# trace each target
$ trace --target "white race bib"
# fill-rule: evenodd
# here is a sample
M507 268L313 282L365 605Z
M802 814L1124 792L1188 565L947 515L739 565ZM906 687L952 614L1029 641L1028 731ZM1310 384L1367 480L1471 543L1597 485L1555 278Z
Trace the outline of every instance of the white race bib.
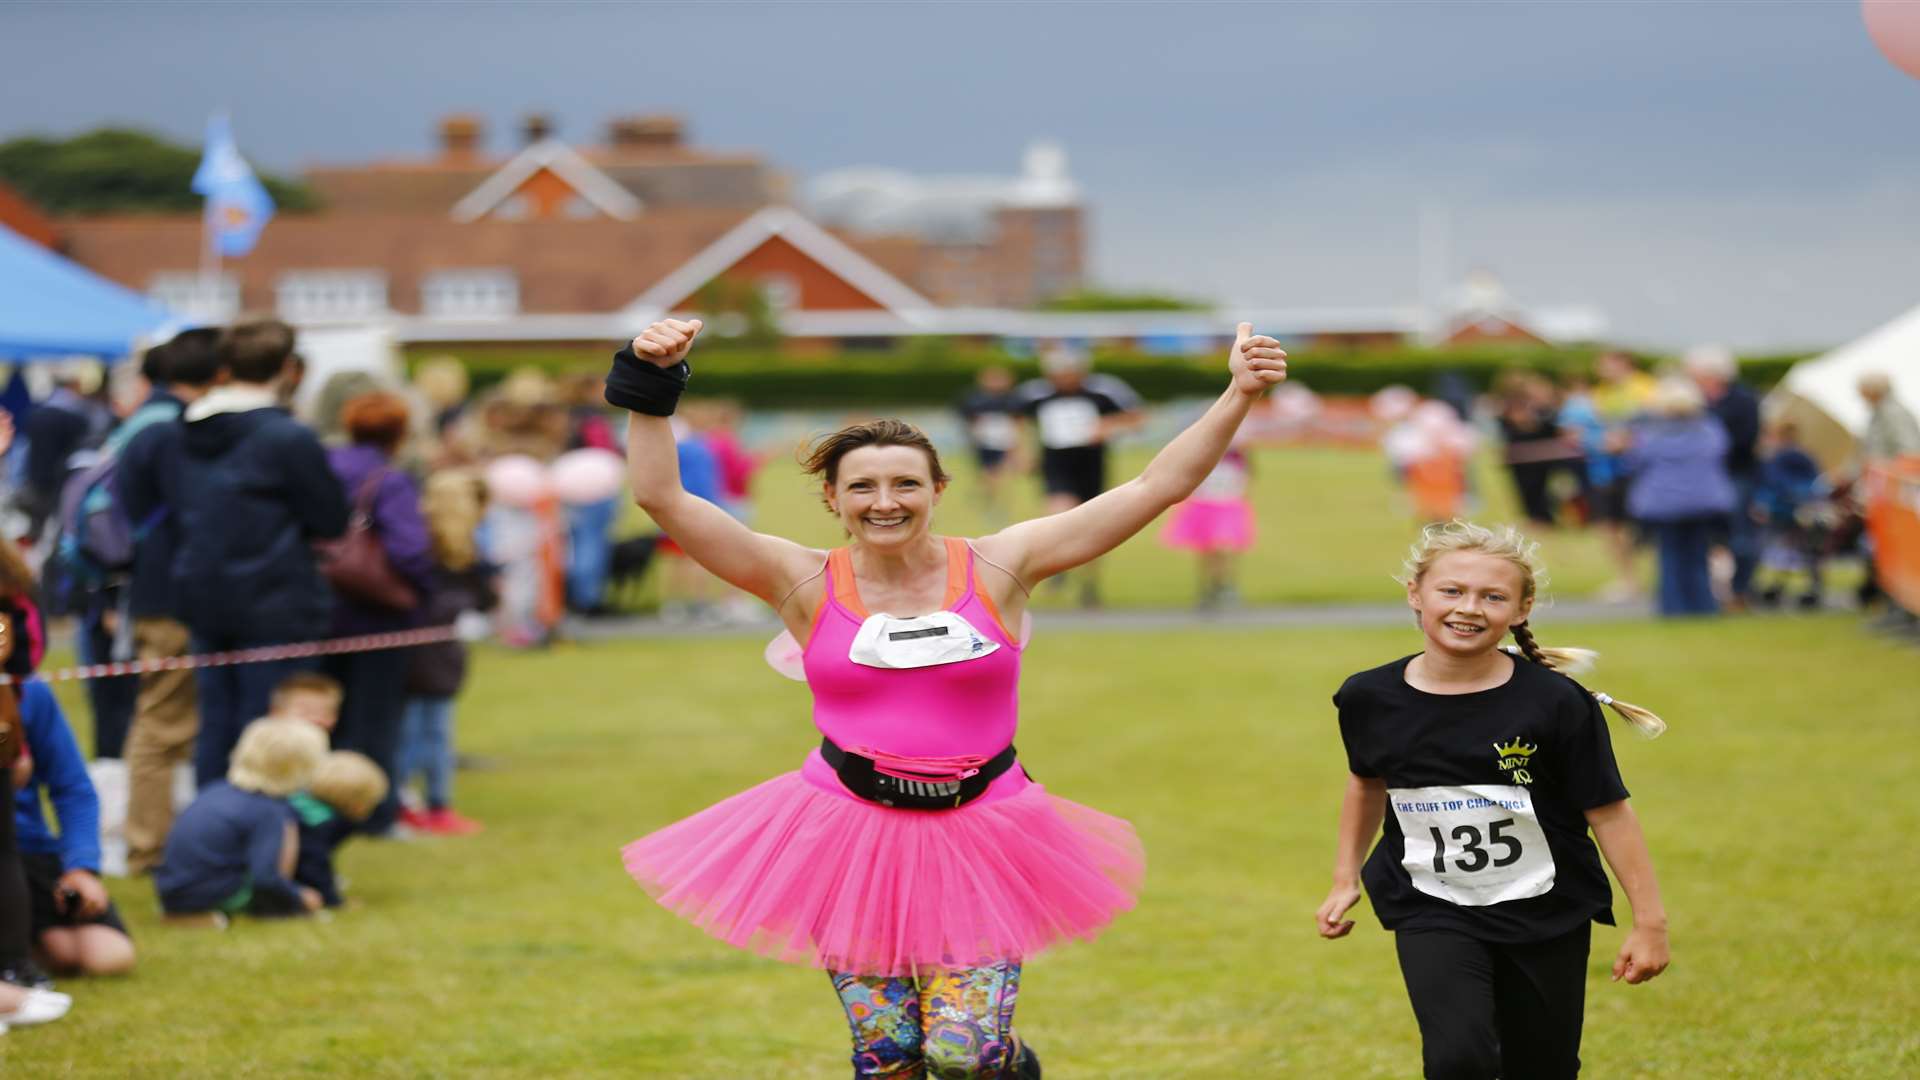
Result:
M1527 787L1504 785L1467 785L1388 790L1388 803L1404 834L1404 865L1418 891L1461 906L1476 907L1543 895L1553 887L1556 868Z
M1098 407L1092 401L1082 397L1068 397L1045 402L1038 407L1037 416L1040 444L1049 449L1073 448L1096 444L1100 415Z
M1018 441L1018 428L1013 418L1005 413L994 412L981 414L972 423L972 436L978 446L991 450L1011 450Z
M985 657L1001 646L981 634L963 617L951 611L940 611L919 617L903 619L877 612L866 619L850 645L849 658L852 662L873 668L910 669L955 663Z

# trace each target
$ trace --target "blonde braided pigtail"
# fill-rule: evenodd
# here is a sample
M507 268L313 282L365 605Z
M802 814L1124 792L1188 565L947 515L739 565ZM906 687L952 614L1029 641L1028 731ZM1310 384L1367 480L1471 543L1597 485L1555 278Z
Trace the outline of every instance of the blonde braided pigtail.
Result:
M1570 675L1590 670L1598 654L1592 650L1575 648L1546 649L1538 644L1526 622L1513 623L1509 628L1519 646L1520 652L1529 660L1544 667ZM1656 738L1667 730L1667 725L1658 715L1640 706L1617 700L1603 692L1591 691L1599 703L1612 709L1646 738Z

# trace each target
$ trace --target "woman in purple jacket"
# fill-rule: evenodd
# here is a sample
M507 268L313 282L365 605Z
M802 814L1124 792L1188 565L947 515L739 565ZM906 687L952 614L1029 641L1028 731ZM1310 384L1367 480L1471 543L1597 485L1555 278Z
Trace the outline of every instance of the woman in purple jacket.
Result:
M1719 421L1707 412L1701 392L1683 378L1662 381L1649 403L1647 416L1633 426L1624 461L1630 480L1626 507L1632 519L1643 524L1656 538L1659 561L1658 614L1665 616L1716 614L1719 608L1711 586L1708 558L1710 544L1736 504L1736 493L1724 462L1730 439Z
M419 492L413 479L391 461L408 430L409 412L406 400L386 391L372 391L355 396L343 408L340 419L351 444L329 450L329 463L355 509L368 506L372 527L394 571L413 586L421 603L409 610L395 610L339 594L334 610L334 635L341 636L389 632L417 627L431 585L433 565L428 531L420 509ZM406 694L405 679L409 658L407 649L388 649L331 656L322 669L341 683L344 695L332 748L362 752L394 778ZM392 784L388 796L363 825L366 832L377 836L390 831L398 813L397 784Z

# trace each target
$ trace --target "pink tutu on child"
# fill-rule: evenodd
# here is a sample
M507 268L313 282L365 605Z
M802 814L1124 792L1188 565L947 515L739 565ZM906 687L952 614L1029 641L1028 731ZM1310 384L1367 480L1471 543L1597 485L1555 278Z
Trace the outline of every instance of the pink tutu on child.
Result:
M1220 500L1192 498L1177 505L1160 535L1162 543L1172 548L1202 552L1225 550L1241 552L1251 549L1254 539L1254 520L1249 502L1241 498Z
M1065 937L1091 938L1120 912L1131 908L1144 872L1144 853L1129 823L1052 795L1019 775L1017 788L1001 798L990 793L956 809L932 811L892 809L826 791L797 772L781 775L624 847L625 868L657 901L722 941L782 960L866 975L907 976L928 968L962 968L1023 959Z

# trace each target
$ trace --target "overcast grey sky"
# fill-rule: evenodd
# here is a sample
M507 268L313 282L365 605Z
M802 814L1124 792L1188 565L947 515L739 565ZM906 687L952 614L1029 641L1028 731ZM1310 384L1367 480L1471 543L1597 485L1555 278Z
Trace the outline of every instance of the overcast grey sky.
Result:
M842 165L884 165L922 172L1012 172L1031 138L1060 140L1092 207L1092 263L1099 282L1272 306L1413 304L1418 298L1417 223L1422 202L1448 208L1451 271L1491 268L1523 303L1594 303L1624 340L1670 346L1714 338L1750 348L1837 344L1920 302L1920 86L1875 51L1854 2L1277 4L1026 3L717 4L0 4L0 138L128 122L196 142L210 110L229 109L244 152L273 170L427 153L436 117L460 109L486 114L503 150L523 112L551 111L565 136L592 141L613 114L662 110L684 113L699 145L760 151L800 181Z

